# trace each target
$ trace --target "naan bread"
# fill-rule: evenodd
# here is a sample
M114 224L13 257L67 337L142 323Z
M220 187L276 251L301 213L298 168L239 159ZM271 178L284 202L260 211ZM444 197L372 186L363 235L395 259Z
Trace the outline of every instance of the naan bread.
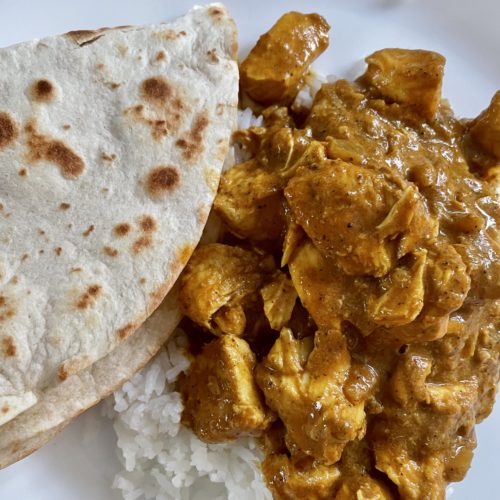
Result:
M63 382L45 391L36 404L4 425L0 429L0 469L20 460L43 446L67 426L79 414L109 395L146 364L158 351L174 330L181 318L178 303L178 288L176 284L161 304L142 326L113 351L89 367L71 376ZM220 233L221 225L220 221L212 212L205 226L200 244L216 241ZM231 151L226 158L226 166L232 165L234 161Z
M195 9L172 24L75 32L0 50L0 426L41 401L43 394L86 369L127 340L162 301L197 244L216 191L220 172L236 117L238 78L235 25L221 4Z
M126 381L148 361L154 356L173 331L181 318L177 303L177 292L176 286L149 319L133 334L112 352L89 367L71 376L63 382L45 391L36 404L0 428L0 470L35 451L49 441L78 415L101 400Z

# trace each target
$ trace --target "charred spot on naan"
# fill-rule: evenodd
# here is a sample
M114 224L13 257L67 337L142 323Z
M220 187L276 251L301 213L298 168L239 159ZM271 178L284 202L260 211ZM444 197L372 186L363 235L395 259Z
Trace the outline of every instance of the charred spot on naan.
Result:
M161 51L158 51L154 59L154 62L158 62L157 63L166 59L166 54L164 50L159 50Z
M144 250L152 246L153 246L153 241L152 237L148 234L144 234L135 240L131 248L132 253L136 255L140 253Z
M95 227L94 225L90 225L86 230L82 232L82 235L85 237L87 237L94 231Z
M60 381L64 381L70 376L77 373L85 368L89 365L89 358L86 356L76 356L63 362L59 367L57 372L59 377Z
M173 88L166 78L162 76L149 77L141 83L140 94L143 100L157 106L163 106L173 97L174 93Z
M55 85L46 79L39 79L32 84L30 92L32 99L37 102L47 103L52 101L56 95L56 89Z
M173 41L183 37L187 35L186 31L182 30L183 31L177 31L170 29L165 29L154 34L160 39L168 41Z
M22 168L18 171L18 175L21 177L26 177L27 173L27 172L26 168Z
M165 110L155 111L156 116L150 117L146 116L145 112L144 105L140 104L125 110L125 115L130 116L132 121L145 124L151 129L151 134L154 140L159 141L170 133L176 131L181 121L181 115L178 111Z
M141 230L145 233L151 233L157 230L157 223L155 219L151 216L149 215L143 215L139 220L139 226Z
M215 48L212 49L208 51L207 50L207 55L210 62L214 64L217 64L219 61L219 57L217 56L217 52Z
M61 140L51 138L39 133L36 128L34 121L30 121L24 128L27 135L27 139L26 143L28 148L27 160L33 164L43 160L58 166L62 176L68 179L75 179L83 173L85 166L84 162L81 157L77 154Z
M66 33L66 36L71 39L80 46L88 45L98 40L103 34L103 31L107 28L103 28L98 30L77 30L71 31Z
M64 365L65 364L63 364L59 366L58 373L58 378L62 381L66 380L68 376L68 374Z
M175 166L158 166L149 171L143 182L146 193L153 199L161 199L178 187L180 183L180 175L179 171Z
M11 309L7 309L6 311L0 314L0 322L6 321L12 318L16 315L15 310Z
M206 110L197 114L194 119L191 129L175 142L176 146L181 150L183 158L188 161L196 161L202 153L204 149L203 139L203 135L209 124L208 114Z
M86 291L80 295L76 302L76 307L81 310L86 309L92 306L95 302L97 298L102 292L102 286L98 284L93 284L88 286Z
M131 322L123 327L117 330L116 335L120 341L122 341L128 337L135 329L135 327Z
M136 220L140 234L133 242L130 248L131 252L136 255L148 248L153 246L153 241L152 234L158 229L158 224L154 217L148 214L144 214ZM116 225L113 230L114 236L121 238L129 234L132 230L131 224L124 222ZM110 256L115 256L119 253L117 250L111 247L104 247L103 251Z
M111 257L116 257L119 253L117 249L113 247L108 246L104 246L103 248L103 252L107 255Z
M209 9L208 12L211 17L217 21L219 21L223 19L225 12L221 8L214 6Z
M131 230L131 225L128 223L119 223L114 227L113 231L116 237L123 237L127 235Z
M124 114L136 122L142 123L150 127L152 136L154 140L159 141L166 136L177 132L182 122L183 117L187 110L185 102L180 93L163 75L146 78L140 85L139 92L139 97L144 104L141 103L126 109Z
M62 202L61 204L60 202L59 208L62 210L68 210L71 206L70 204L66 202Z
M18 134L18 129L16 124L12 117L6 112L0 111L0 150L8 146L17 138Z
M101 156L101 160L107 162L112 162L117 159L117 155L113 153L112 154L108 154L104 152L102 152L100 158Z
M5 357L12 357L16 356L17 350L13 337L9 335L8 335L2 338L2 350Z
M16 312L10 301L5 295L0 295L0 322L3 322L8 320L12 318L16 315Z
M122 25L124 26L111 27L113 28L105 27L94 30L77 30L71 31L66 33L65 36L69 38L81 47L94 43L109 31L113 31L116 30L121 31L132 27L128 25Z

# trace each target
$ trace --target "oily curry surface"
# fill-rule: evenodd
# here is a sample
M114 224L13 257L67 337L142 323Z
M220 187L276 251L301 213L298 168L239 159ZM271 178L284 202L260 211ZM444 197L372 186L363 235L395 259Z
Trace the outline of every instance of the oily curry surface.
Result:
M475 443L474 426L491 412L499 376L500 278L500 207L496 191L500 154L500 92L493 98L490 107L474 120L458 120L440 94L445 59L437 53L387 48L367 57L368 69L355 83L342 80L322 85L309 111L291 104L312 61L325 47L326 23L320 16L288 13L262 38L241 67L243 91L268 108L259 108L265 124L236 133L235 139L248 159L224 173L214 208L227 230L219 243L198 247L182 276L180 298L186 329L197 346L191 371L179 381L185 404L183 422L206 442L219 442L243 435L261 436L267 455L261 467L269 488L277 499L391 499L443 499L447 482L462 480L469 467ZM273 51L274 63L265 54Z

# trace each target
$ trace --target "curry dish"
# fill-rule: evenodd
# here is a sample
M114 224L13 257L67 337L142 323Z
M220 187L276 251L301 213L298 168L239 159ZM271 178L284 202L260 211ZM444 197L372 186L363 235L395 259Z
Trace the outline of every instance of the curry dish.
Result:
M441 55L423 50L384 49L367 57L367 71L355 82L340 80L322 85L308 110L294 99L308 76L310 62L328 46L328 25L319 15L287 13L260 40L240 67L242 92L252 99L254 110L263 115L264 125L236 132L234 140L248 158L223 174L214 208L226 228L219 242L198 247L182 276L180 294L185 328L192 340L194 356L191 371L178 382L186 404L182 420L204 441L215 443L245 435L260 436L266 455L261 468L275 499L443 499L447 483L461 480L469 468L475 446L474 426L491 412L499 376L500 330L500 207L496 191L500 166L500 91L487 109L474 120L458 120L440 94L445 61Z

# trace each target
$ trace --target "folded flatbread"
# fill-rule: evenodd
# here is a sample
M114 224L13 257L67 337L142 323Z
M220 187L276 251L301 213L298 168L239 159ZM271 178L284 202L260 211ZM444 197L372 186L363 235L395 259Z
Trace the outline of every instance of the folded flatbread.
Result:
M177 304L177 293L175 287L149 319L133 334L112 352L89 367L71 376L63 382L46 390L36 404L4 425L0 431L0 469L5 467L23 458L43 446L67 425L75 417L83 411L97 403L130 378L133 373L141 368L160 348L175 328L181 317Z
M211 206L236 116L238 81L235 25L221 4L196 9L171 24L77 32L0 49L0 440L5 438L7 422L31 408L36 413L45 396L80 373L85 377L94 364L122 346L163 300L197 244ZM114 388L108 383L96 383L93 396L78 407L80 412ZM128 360L124 352L114 368L118 384L133 373L128 368L119 373ZM138 368L156 352L154 340L136 363ZM154 336L163 339L174 328L167 326ZM140 336L128 349L135 349L141 342Z
M37 403L0 428L0 469L20 460L44 445L67 426L75 417L88 408L94 405L120 386L149 361L158 351L174 330L181 318L178 303L177 285L172 289L161 304L145 323L113 351L90 366L71 376L59 384L44 391ZM220 231L220 221L212 214L207 221L200 243L216 242ZM232 154L225 158L228 164L232 164Z

